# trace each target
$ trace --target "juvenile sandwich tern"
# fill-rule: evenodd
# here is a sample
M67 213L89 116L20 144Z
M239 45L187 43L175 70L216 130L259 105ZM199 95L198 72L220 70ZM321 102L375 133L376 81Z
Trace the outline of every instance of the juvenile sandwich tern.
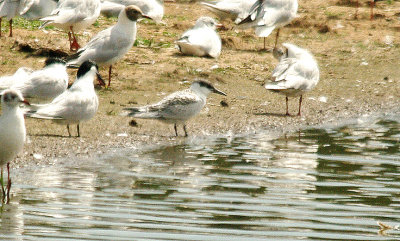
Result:
M45 62L45 66L43 69L35 71L30 70L30 72L21 70L20 71L21 67L12 77L12 81L2 81L0 77L0 89L12 88L21 91L24 98L38 98L44 100L51 100L58 96L66 90L68 86L68 74L66 70L66 61L56 58L48 58Z
M141 107L137 107L123 108L128 112L123 115L145 119L155 119L167 123L173 123L176 136L178 136L177 125L179 124L183 124L183 129L185 133L185 136L188 136L186 125L186 121L198 114L205 105L207 96L211 93L215 93L226 96L224 92L217 90L213 85L206 81L201 80L197 81L194 81L189 89L178 91L169 95L157 103Z
M215 58L219 57L221 50L221 40L216 30L217 27L220 26L213 18L209 17L200 17L196 22L195 26L183 33L180 39L176 41L179 51L186 55L203 56L207 56Z
M275 58L279 59L280 61L272 73L272 82L265 85L266 89L286 96L286 115L290 115L288 109L288 96L293 97L300 96L299 103L299 110L298 115L301 116L301 107L303 94L313 89L317 84L319 80L319 69L316 61L310 52L295 45L287 43L283 43L284 49L279 49L275 48L273 52Z
M18 90L7 89L1 93L2 114L0 117L0 155L1 177L3 181L3 167L6 163L7 165L8 180L6 190L5 189L2 181L1 185L3 196L3 202L6 196L7 198L7 203L9 200L9 195L11 187L10 169L9 162L11 161L22 151L26 137L26 131L24 118L23 113L19 107L21 103L30 104L25 100L24 100L22 95Z
M245 29L250 28L254 28L257 36L264 38L264 50L265 48L265 38L269 36L276 27L277 29L274 48L277 46L279 36L280 28L288 24L296 17L298 8L298 4L297 0L258 0L252 7L248 16L242 21L239 24L240 27Z
M29 108L25 109L25 115L32 118L45 119L53 120L57 123L67 125L68 134L71 136L69 128L70 124L77 124L77 136L80 137L79 123L90 120L96 113L99 105L98 98L94 89L93 81L96 76L103 82L99 74L97 65L92 61L84 61L77 72L77 78L70 88L54 99L51 103L39 105L31 105Z
M88 42L86 46L78 50L78 52L70 57L67 66L74 66L79 65L87 60L92 60L99 65L109 66L109 79L108 86L110 86L111 80L112 64L116 62L124 56L132 47L136 38L137 29L136 26L136 21L140 18L149 18L148 16L144 15L140 9L136 6L133 5L125 7L124 11L120 12L117 24L100 32Z
M70 51L77 51L80 47L75 36L75 32L86 28L95 22L98 17L99 17L101 9L101 4L100 0L61 0L57 8L53 10L50 16L39 19L44 22L40 28L50 24L60 28L68 32L70 47Z

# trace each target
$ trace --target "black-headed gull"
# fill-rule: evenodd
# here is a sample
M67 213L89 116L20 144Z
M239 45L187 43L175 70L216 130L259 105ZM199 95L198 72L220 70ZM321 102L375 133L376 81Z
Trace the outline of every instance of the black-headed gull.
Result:
M68 134L71 136L69 128L70 124L77 124L77 136L80 137L79 125L81 122L90 120L96 113L99 105L98 98L95 91L93 82L96 76L102 80L99 74L97 65L92 61L84 61L77 72L77 77L72 86L63 93L54 99L51 103L39 105L32 105L28 108L24 110L26 116L33 118L46 119L53 120L57 123L67 125Z
M88 27L96 21L100 14L101 8L101 4L100 0L64 0L60 1L58 7L52 12L50 16L39 19L44 22L40 28L50 24L60 28L68 32L69 39L70 45L70 51L77 51L80 47L75 36L75 32L84 29Z
M78 50L78 52L70 57L68 62L68 66L76 66L87 60L92 60L99 65L109 66L109 81L108 86L110 86L111 78L112 64L121 59L132 47L136 39L136 35L137 31L136 22L139 18L149 18L148 16L144 15L140 9L136 6L133 5L125 7L124 11L120 12L117 24L100 32L89 41L86 46Z
M215 14L221 19L230 19L236 23L240 22L249 15L250 10L257 0L219 0L221 1L201 2L202 6L203 5L209 10Z
M293 97L300 96L299 103L299 110L298 115L301 116L301 107L303 94L313 89L317 84L319 80L319 69L316 61L310 52L295 45L287 43L283 43L284 50L275 48L273 52L275 57L280 60L280 61L272 73L272 82L265 85L266 89L286 96L286 115L290 115L288 109L288 96Z
M177 124L183 124L183 128L186 137L188 134L186 128L186 121L200 113L201 109L205 106L207 96L211 93L216 93L222 95L226 95L225 93L216 89L213 85L206 81L201 80L199 81L194 81L189 89L184 90L173 93L163 99L159 102L154 104L141 107L135 107L125 108L123 109L129 112L122 115L145 119L155 119L167 123L173 123L176 135L178 137Z
M45 66L43 69L35 71L30 70L28 71L23 67L18 70L11 78L13 80L9 81L6 77L4 81L0 77L0 89L5 89L10 88L15 89L21 91L22 95L26 98L38 98L44 100L51 100L58 96L66 90L68 86L68 74L66 70L66 61L56 58L48 58L45 62Z
M251 10L249 15L242 21L239 24L240 27L245 29L250 28L254 28L257 36L264 38L264 50L265 48L265 38L268 37L275 28L279 28L277 30L275 42L275 48L277 45L279 36L280 28L286 25L292 21L296 17L298 8L298 4L297 0L258 0L253 6Z
M36 0L2 0L4 1L0 1L0 38L1 36L1 21L3 17L5 17L9 20L10 28L10 32L9 36L11 37L13 36L12 27L13 20L12 19L17 16L22 15L28 11L34 2Z
M7 163L8 181L6 191L1 181L1 185L3 194L3 202L7 195L7 203L9 200L9 194L11 186L11 181L9 169L9 162L13 160L22 150L25 142L26 136L26 131L24 118L23 113L19 107L21 103L30 104L24 100L22 95L18 90L7 89L1 93L2 114L0 117L0 157L1 175L1 179L3 179L3 166Z
M217 27L220 26L213 18L209 17L200 17L196 22L195 26L183 33L180 39L176 41L177 46L180 52L187 55L202 56L207 56L215 58L219 57L221 50L221 40L216 30Z
M126 6L133 5L138 6L144 14L152 19L157 23L160 23L163 17L164 13L164 5L163 0L107 0L102 2L101 13L107 16L118 16L121 10L123 10Z

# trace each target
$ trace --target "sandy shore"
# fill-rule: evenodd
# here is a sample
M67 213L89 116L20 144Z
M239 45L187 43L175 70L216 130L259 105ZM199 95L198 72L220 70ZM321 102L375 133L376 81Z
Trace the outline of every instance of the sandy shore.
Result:
M261 130L279 132L293 131L301 127L338 121L379 112L390 112L399 107L400 85L399 21L397 16L400 11L400 3L378 4L377 19L372 22L368 19L368 8L361 8L359 20L353 19L354 7L336 5L337 1L300 1L299 18L292 24L281 31L281 41L290 42L309 49L318 60L321 71L320 83L313 91L304 96L302 116L285 117L285 97L268 92L263 87L277 62L270 52L260 51L263 39L255 37L253 31L242 31L234 29L232 23L225 23L229 29L219 32L224 44L220 59L188 57L178 54L173 43L185 29L189 28L200 15L211 15L197 4L166 3L165 24L156 25L150 21L141 22L138 32L139 46L134 46L124 59L115 65L111 89L99 89L100 108L95 118L81 125L81 138L69 137L65 126L60 126L48 121L27 119L28 141L23 152L14 163L14 167L35 163L39 165L51 163L60 158L97 155L115 148L133 147L185 140L183 136L175 138L172 125L166 125L156 121L136 120L137 126L130 126L131 118L119 116L123 107L148 104L157 101L171 92L189 87L191 81L200 78L213 82L217 88L227 93L227 97L210 95L206 107L202 113L188 123L189 139L214 134L254 133ZM22 51L16 45L16 41L28 43L38 49L45 47L67 51L67 34L55 30L39 31L16 26L14 38L0 37L0 67L3 75L15 72L18 67L25 66L38 69L43 65L44 57ZM79 37L85 43L95 33L114 23L115 19L101 18L98 24ZM290 101L290 113L297 113L298 98ZM268 45L272 46L274 38L267 38ZM75 72L71 71L71 83L74 79ZM222 106L220 101L225 101L229 106ZM107 72L105 68L101 70L105 77Z

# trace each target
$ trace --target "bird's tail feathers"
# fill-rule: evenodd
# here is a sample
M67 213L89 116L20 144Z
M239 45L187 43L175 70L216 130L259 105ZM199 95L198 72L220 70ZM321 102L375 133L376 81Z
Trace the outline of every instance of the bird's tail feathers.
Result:
M32 118L42 119L55 120L60 120L64 118L52 116L40 113L37 113L37 111L44 105L37 105L33 104L23 109L24 115L24 116Z
M205 2L201 2L202 5L207 9L213 13L221 17L229 17L230 13L227 11L223 9L221 9L216 6L212 3Z
M149 111L148 105L143 107L131 107L122 109L125 111L121 114L124 116L134 117L144 119L153 119L158 118L158 112L153 111Z

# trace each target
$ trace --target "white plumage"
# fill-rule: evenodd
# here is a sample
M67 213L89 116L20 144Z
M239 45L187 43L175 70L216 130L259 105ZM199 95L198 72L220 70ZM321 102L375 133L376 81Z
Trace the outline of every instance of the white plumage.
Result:
M202 6L203 5L209 10L215 14L221 19L230 19L236 23L240 22L249 15L251 9L257 0L219 0L221 1L201 2Z
M162 0L107 0L102 2L101 9L101 13L107 16L118 16L121 10L130 5L134 5L140 8L144 15L148 16L156 22L160 23L163 17L164 13L164 4Z
M12 76L8 76L0 78L0 90L10 88L15 89L20 91L25 98L38 98L44 100L51 100L58 96L66 90L68 86L68 74L66 70L66 63L59 59L55 59L51 58L46 60L46 65L43 69L35 71L22 67Z
M75 32L79 31L88 27L95 22L100 14L101 8L101 4L100 0L62 0L59 4L57 8L52 12L50 16L42 18L41 21L45 21L41 27L43 27L50 24L60 28L68 32L69 33L70 49L74 51L80 48L75 36Z
M10 26L10 35L8 36L12 37L12 19L17 16L25 14L30 8L35 1L36 0L2 0L4 1L0 1L0 37L1 35L1 20L4 16L5 17L9 20Z
M27 11L23 14L21 14L21 17L28 19L39 19L50 15L55 8L56 10L57 5L57 1L55 0L34 0L32 5L31 6L28 11Z
M195 26L183 33L180 39L176 41L179 51L184 54L198 56L207 56L215 58L219 57L221 50L221 39L216 31L216 27L220 25L212 18L210 17L200 17L196 22Z
M279 36L280 28L288 24L297 16L298 4L297 0L258 0L253 6L250 11L250 14L241 22L239 24L240 27L245 29L250 28L254 28L255 32L258 37L265 37L269 36L274 29L278 27L275 43L276 48ZM264 40L264 49L265 47L265 38Z
M8 174L7 195L2 184L4 183L1 183L3 194L3 200L5 199L5 193L9 201L9 193L11 186L11 181L9 171L9 162L13 160L22 150L25 142L26 136L26 131L24 117L22 112L19 106L22 103L28 103L23 99L22 95L19 91L9 89L1 92L2 114L0 117L0 159L1 173L3 170L3 166L7 163Z
M136 21L142 17L149 18L145 15L144 15L138 7L132 5L125 8L125 10L120 12L117 24L100 32L95 36L82 48L76 53L68 63L69 66L74 65L79 65L85 61L91 59L99 65L109 66L109 86L111 79L111 65L123 57L132 47L136 38L137 29L136 26Z
M54 99L51 103L39 105L32 105L24 111L27 116L32 118L47 119L53 120L57 123L67 125L68 132L70 136L69 125L72 124L77 124L78 136L80 136L79 129L79 125L81 122L90 120L96 113L99 105L98 98L94 89L93 81L96 76L99 76L97 65L91 61L85 61L80 67L77 74L77 78L71 87Z
M319 81L319 70L317 62L311 54L306 50L292 44L284 43L283 46L287 49L283 50L274 49L274 56L280 60L280 61L273 71L272 76L273 82L265 84L265 88L272 91L282 94L286 96L286 114L289 115L288 108L288 97L293 97L300 96L298 116L301 114L301 109L302 95L315 87Z
M178 135L177 128L177 124L183 124L183 128L186 136L188 135L186 129L186 121L200 113L201 109L205 106L207 96L211 93L216 93L222 95L226 95L226 94L218 90L208 82L204 81L194 81L189 89L178 91L169 95L157 103L141 107L124 108L124 110L130 111L124 115L145 119L156 119L168 123L173 123L174 125L176 137Z

